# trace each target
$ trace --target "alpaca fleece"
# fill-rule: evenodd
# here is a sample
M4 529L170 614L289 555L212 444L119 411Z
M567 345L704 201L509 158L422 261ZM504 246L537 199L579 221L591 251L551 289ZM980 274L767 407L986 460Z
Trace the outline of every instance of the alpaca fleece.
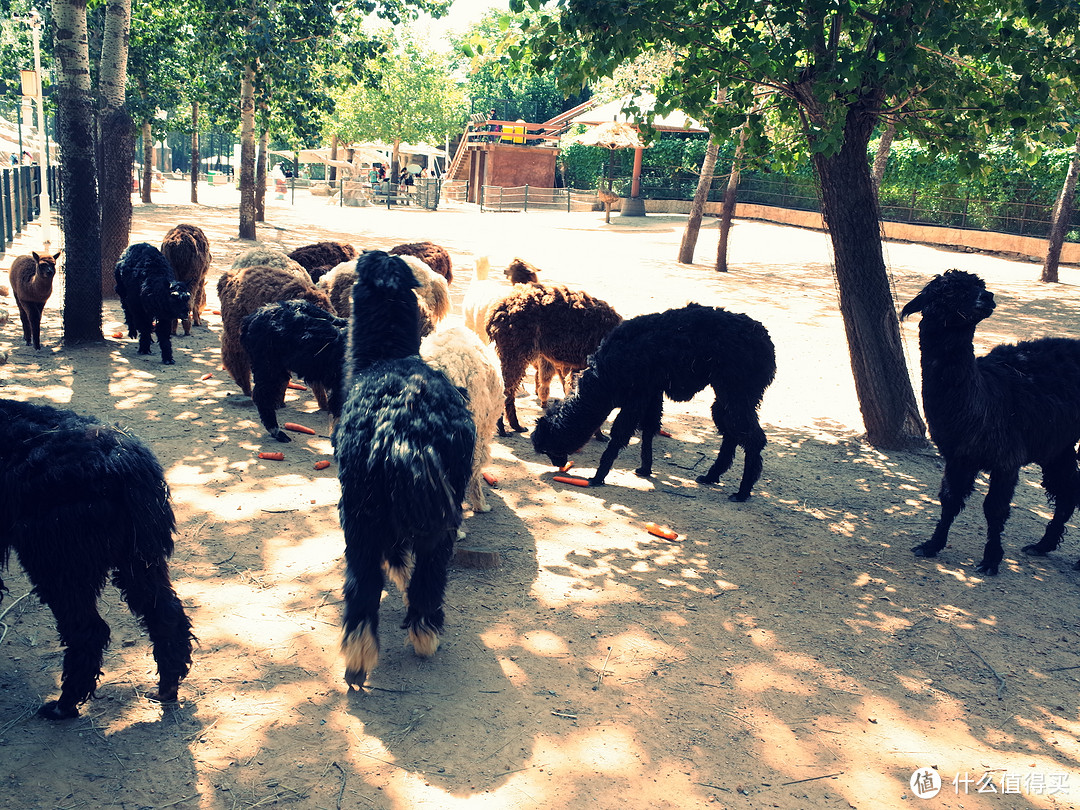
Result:
M54 720L78 716L78 707L94 695L111 629L97 611L97 601L109 576L149 635L158 671L158 700L173 701L191 665L192 628L170 580L167 561L173 550L174 517L162 468L149 448L125 430L101 424L96 419L47 406L0 399L0 415L9 438L0 449L0 571L7 567L12 550L34 587L35 594L54 614L64 654L60 696L39 708L39 714ZM5 589L0 579L0 598Z
M524 432L517 418L515 394L528 368L545 358L557 367L569 372L585 368L589 356L622 320L621 316L607 303L586 293L565 287L534 283L519 286L493 307L485 328L488 337L493 341L501 363L504 386L506 420L513 431Z
M392 255L410 255L420 259L432 270L444 278L449 286L453 282L452 261L448 252L441 246L429 241L402 244L393 248L388 252Z
M269 434L280 442L289 442L291 438L277 425L276 406L284 400L287 384L294 373L313 387L319 383L328 393L328 408L333 417L340 415L343 395L342 388L343 363L347 321L337 317L309 301L291 300L266 305L244 318L241 326L240 341L250 361L253 380L252 397L264 426Z
M444 278L435 273L424 262L413 257L404 255L400 257L412 268L419 285L415 292L420 304L421 336L429 335L449 312L451 305L448 286ZM355 279L355 261L347 261L338 265L320 278L317 286L327 294L335 311L339 316L347 319L351 317L352 301L352 290Z
M182 321L185 336L189 335L192 326L200 326L205 325L200 315L205 307L205 283L212 259L209 242L203 230L196 226L188 224L179 224L170 230L163 239L160 250L173 269L175 276L178 280L188 284L192 295L191 306L191 317ZM174 336L177 332L177 321L170 323L170 331Z
M343 262L355 259L358 251L351 244L334 241L324 241L300 247L287 254L289 258L300 264L316 283L327 272Z
M243 319L264 305L294 299L306 300L327 311L332 312L331 304L325 293L317 289L305 270L298 273L278 267L258 265L244 268L222 275L218 282L218 290L222 323L221 349L222 365L245 394L251 396L251 361L240 339L240 335ZM323 410L328 407L326 392L320 384L311 388ZM283 399L274 405L283 404Z
M300 278L310 280L310 275L304 267L280 250L260 246L251 248L238 256L234 261L227 274L233 274L237 271L245 268L259 266L269 266L286 271Z
M9 279L12 293L18 308L26 345L32 345L36 349L40 349L40 327L44 307L52 292L57 260L61 253L59 249L54 255L33 253L29 255L19 256L13 262L9 272Z
M343 652L346 662L345 680L351 686L361 687L378 660L378 609L386 575L405 592L407 609L403 625L417 655L427 657L437 650L444 623L443 600L455 535L462 519L462 502L470 474L476 432L464 394L441 373L421 360L416 279L411 268L398 257L379 251L362 254L357 261L346 361L348 387L342 414L333 433L341 490L339 516L346 543L346 566Z
M467 391L469 411L472 415L476 430L476 436L471 475L466 495L467 502L477 512L490 512L483 488L483 470L490 460L490 443L503 407L502 394L503 386L498 359L489 345L485 344L470 330L461 326L438 328L422 340L419 354L430 366L443 372L455 386Z
M738 491L729 497L736 501L746 501L762 470L761 452L767 441L756 414L764 392L775 376L775 350L765 326L750 317L719 308L690 304L682 308L635 317L620 324L602 342L579 379L575 392L538 421L532 437L534 448L562 467L569 454L580 448L616 407L620 409L610 431L611 440L590 483L601 486L615 459L639 427L642 431L640 476L651 476L653 438L660 429L664 395L683 403L709 385L713 390L712 418L723 440L716 461L697 482L713 484L731 467L737 446L744 448L744 468Z
M996 309L993 295L977 275L950 269L930 281L919 294L902 309L901 318L920 311L919 337L923 383L922 398L930 434L946 462L940 490L941 516L930 539L912 549L919 557L934 557L947 545L949 528L971 493L979 471L989 472L989 489L982 506L987 525L987 540L977 572L996 576L1004 554L1001 539L1022 465L1034 463L1042 467L1042 484L1055 512L1039 542L1022 547L1025 554L1044 555L1057 548L1080 495L1076 448L1080 435L1080 340L1050 338L999 345L983 357L975 357L973 343L975 328Z
M172 267L159 250L149 243L138 243L125 249L114 269L115 289L120 299L128 329L128 337L139 339L139 355L150 354L151 335L156 334L160 348L162 363L172 365L174 360L171 342L171 326L174 320L183 320L190 317L191 295L188 285L175 279Z

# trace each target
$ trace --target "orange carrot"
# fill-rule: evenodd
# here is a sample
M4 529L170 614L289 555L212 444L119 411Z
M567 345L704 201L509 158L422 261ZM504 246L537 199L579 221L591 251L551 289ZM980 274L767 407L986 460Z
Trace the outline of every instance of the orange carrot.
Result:
M572 460L568 460L565 464L559 467L559 471L564 473L571 469L574 465L574 462Z
M653 522L646 522L645 525L646 530L651 534L669 540L674 540L679 537L678 533L667 527L659 525Z
M325 469L332 465L330 461L325 459L321 459L314 463L314 469L319 470Z
M306 386L302 384L290 381L287 385L287 388L295 390L305 391L308 390Z
M113 333L112 332L112 337L117 339L121 339L125 336L124 335L122 331L118 331Z
M589 483L588 479L558 475L553 476L553 480L561 483L565 483L581 487L588 487Z
M306 426L290 422L286 422L282 425L284 429L300 433L315 435L316 431Z
M207 372L199 379L203 380L207 380L213 378L213 374L209 372Z
M485 481L491 486L497 486L498 480L495 476L485 471L482 475Z
M284 452L271 452L265 451L259 453L258 456L260 459L269 460L284 460Z
M660 429L658 432L659 435L664 437L671 438L672 434L664 429Z
M212 314L216 315L220 315L221 314L220 310L214 309L216 310L212 310Z

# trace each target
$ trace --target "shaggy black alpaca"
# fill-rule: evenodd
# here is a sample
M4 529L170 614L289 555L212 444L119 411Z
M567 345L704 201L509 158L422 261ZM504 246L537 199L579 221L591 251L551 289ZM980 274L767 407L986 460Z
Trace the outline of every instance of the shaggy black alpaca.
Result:
M1047 338L997 346L984 356L976 358L972 342L977 324L995 311L994 297L977 275L953 269L932 279L902 310L901 318L921 311L919 330L922 374L922 398L930 433L946 463L940 490L941 514L931 539L912 549L918 557L935 557L946 544L951 523L964 506L980 471L989 471L989 489L983 503L988 537L977 572L996 576L1003 554L1001 539L1021 467L1032 462L1042 467L1042 485L1055 511L1040 542L1023 547L1026 554L1044 555L1058 547L1080 494L1076 449L1080 434L1080 339Z
M190 318L191 294L188 284L176 280L171 266L160 251L149 243L137 243L125 249L114 269L115 287L123 309L129 337L139 339L138 354L150 354L151 334L157 334L163 364L174 365L171 341L172 320L184 321Z
M345 679L350 686L361 687L378 660L378 612L385 574L405 593L407 611L402 625L418 656L431 656L437 649L444 622L443 600L455 535L462 518L462 501L470 475L476 431L464 393L419 358L420 328L415 274L404 260L381 251L362 253L357 262L346 362L347 396L333 435L341 489L339 514L346 544L345 616L342 648L346 661Z
M664 395L682 403L710 385L715 395L711 417L723 439L716 461L697 482L715 484L732 464L737 446L743 446L745 457L741 484L731 500L746 501L763 468L761 454L767 440L757 418L757 409L775 374L775 351L765 326L745 315L691 303L685 307L632 318L615 327L601 343L578 380L574 393L551 409L538 422L531 437L536 451L547 455L556 466L564 466L570 453L577 451L596 432L613 409L620 408L610 430L610 442L603 452L591 485L601 486L615 459L639 427L642 431L640 476L651 476L653 436L660 430Z
M55 720L78 716L78 706L94 696L111 630L97 611L97 601L109 575L150 636L159 677L157 699L172 702L191 665L192 628L170 580L167 561L173 550L174 517L162 468L149 448L130 433L67 410L0 399L0 417L8 437L0 449L0 566L5 569L13 549L40 600L52 610L65 651L60 698L43 704L38 714ZM0 579L0 598L5 589Z
M337 317L308 301L295 299L264 306L244 318L241 325L240 340L249 357L253 379L252 397L264 426L270 435L282 443L291 439L279 428L275 411L282 401L292 373L299 376L310 385L322 384L329 393L328 408L333 417L341 414L343 396L342 380L347 321Z

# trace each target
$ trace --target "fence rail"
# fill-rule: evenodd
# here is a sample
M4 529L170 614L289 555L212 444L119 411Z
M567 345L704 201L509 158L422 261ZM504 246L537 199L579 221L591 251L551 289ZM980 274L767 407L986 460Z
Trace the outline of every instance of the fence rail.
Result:
M0 170L0 257L4 256L16 237L26 229L29 224L41 216L41 167L37 165L12 167ZM59 180L57 167L48 167L49 196L51 204L60 200Z
M526 185L515 187L482 186L480 190L480 206L482 211L510 211L549 210L574 211L591 210L597 199L595 191L583 189L564 189L542 188Z

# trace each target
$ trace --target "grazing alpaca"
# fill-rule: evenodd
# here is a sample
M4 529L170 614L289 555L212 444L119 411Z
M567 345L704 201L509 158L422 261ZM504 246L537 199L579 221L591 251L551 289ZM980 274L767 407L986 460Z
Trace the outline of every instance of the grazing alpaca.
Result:
M357 255L357 251L351 244L333 241L325 241L299 247L287 255L306 269L313 281L317 282L326 273L341 263L355 259Z
M737 446L744 447L744 467L739 490L729 498L734 501L747 501L762 469L761 452L767 440L757 418L757 408L776 371L774 346L764 326L746 315L728 312L723 309L690 304L685 307L632 318L617 326L602 342L579 379L575 392L538 421L532 436L534 448L562 467L568 455L581 447L615 407L621 409L610 430L611 441L603 453L591 485L602 485L617 455L640 426L642 432L640 476L651 476L653 438L660 428L664 395L682 403L710 385L715 395L711 416L723 440L716 461L697 482L715 484L732 464Z
M328 312L332 311L330 301L322 291L318 290L304 270L298 275L288 269L256 265L222 275L218 282L218 290L222 323L221 349L222 365L245 394L251 395L251 365L240 339L241 326L244 318L266 304L293 299L310 301ZM313 385L312 390L323 409L329 407L325 392L321 385ZM283 400L274 404L283 405Z
M308 301L291 300L266 305L244 318L241 326L240 341L249 359L253 380L252 397L264 426L270 435L282 443L291 439L279 428L275 412L279 403L283 402L287 384L294 373L312 386L322 385L328 393L328 409L334 418L340 414L343 396L342 379L347 322Z
M130 433L67 410L0 399L0 415L7 437L0 451L0 568L5 567L13 549L40 600L52 610L65 651L60 697L41 706L38 714L51 719L76 718L79 706L94 695L111 629L97 612L97 601L109 576L149 635L159 675L157 699L175 702L179 684L191 668L191 624L170 581L167 560L173 550L174 517L162 468L148 447ZM0 579L0 598L5 589Z
M333 433L341 490L339 514L346 544L345 616L342 648L346 661L345 680L359 688L378 661L378 612L385 574L406 593L407 612L402 624L417 655L428 657L437 650L444 622L443 599L456 531L461 523L463 498L470 474L476 432L464 394L442 374L421 361L416 279L406 262L378 250L359 256L346 356L347 391L343 411Z
M449 313L451 305L448 286L444 278L434 272L422 261L411 256L404 255L400 256L413 270L419 285L415 292L420 302L421 335L425 336L431 333L439 322ZM355 261L348 261L340 264L321 277L317 286L327 294L336 313L341 317L348 319L351 315L351 302L352 288L356 278L355 269Z
M203 326L201 314L205 306L205 281L212 259L208 240L202 229L196 226L187 224L179 224L170 230L162 240L161 252L171 266L177 280L187 283L191 291L191 317L182 321L185 336L189 335L192 326ZM177 332L177 323L174 319L170 325L170 331L174 336Z
M470 330L461 326L438 328L422 340L419 354L430 366L445 373L452 383L467 392L469 410L473 416L476 429L476 438L471 475L465 500L477 512L490 512L483 489L483 470L490 460L490 443L503 407L503 386L498 359L489 345L483 342Z
M300 278L310 280L310 275L304 267L280 250L260 246L251 248L238 256L225 275L233 275L237 271L245 268L257 266L268 266L283 270Z
M609 304L585 293L564 287L534 283L521 285L494 306L488 319L486 331L494 343L501 362L504 385L506 418L511 430L523 432L516 413L515 393L528 368L543 358L565 371L570 372L584 368L590 355L622 319ZM500 417L499 426L500 436L505 432Z
M130 338L139 337L139 355L150 355L151 333L157 336L163 364L172 365L174 360L171 342L171 325L174 320L183 320L190 317L191 295L188 285L175 279L172 267L159 250L149 243L138 243L125 249L114 269L115 288L121 302Z
M428 265L430 269L442 276L449 286L453 282L452 261L448 252L441 246L429 241L423 242L402 244L390 249L389 254L394 255L410 255L420 259Z
M32 345L36 349L40 349L40 327L44 306L51 294L56 268L56 261L62 253L59 249L53 256L33 252L29 255L19 256L14 260L9 272L11 291L18 307L26 345Z
M987 524L987 540L977 572L996 576L1003 554L1001 539L1021 467L1032 462L1042 467L1044 490L1056 508L1041 540L1022 549L1027 554L1044 555L1058 547L1080 494L1076 449L1080 434L1080 340L1048 338L998 346L976 359L972 343L977 324L995 311L994 298L978 275L950 269L930 281L919 294L902 309L901 318L921 311L919 330L924 408L931 436L946 461L940 490L941 516L930 539L913 549L917 557L935 557L946 545L951 524L972 491L979 471L989 471L989 489L982 506Z

